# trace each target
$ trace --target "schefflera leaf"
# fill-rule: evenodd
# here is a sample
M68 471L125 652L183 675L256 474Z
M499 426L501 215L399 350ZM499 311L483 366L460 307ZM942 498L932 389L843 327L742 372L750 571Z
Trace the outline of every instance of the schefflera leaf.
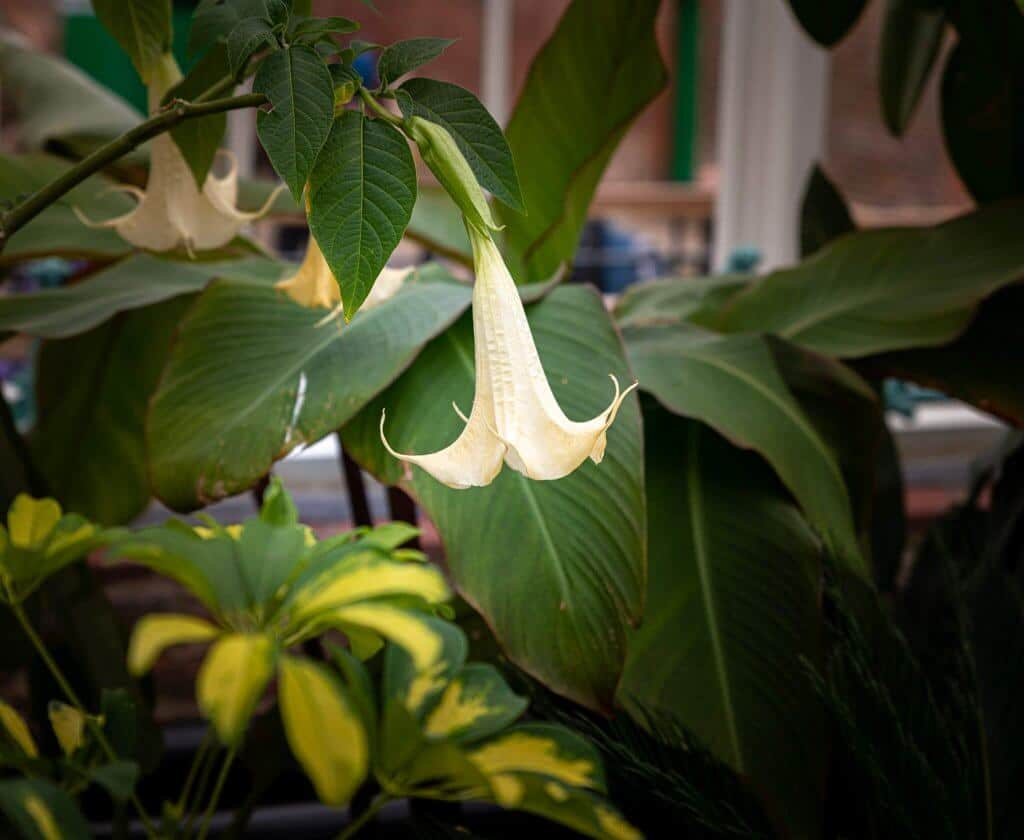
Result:
M9 508L6 529L0 524L0 597L12 603L20 603L50 576L103 543L106 537L101 529L76 514L64 514L59 503L51 498L37 499L25 494L19 494Z
M341 682L326 666L286 655L280 662L279 699L285 732L292 751L313 783L321 802L333 806L345 805L366 777L369 764L369 740L358 711L349 699Z
M606 791L603 769L597 751L581 737L558 725L539 723L513 725L527 708L527 701L513 692L496 669L487 664L465 663L467 643L459 628L449 624L444 636L444 656L430 675L416 670L407 653L391 646L385 659L384 711L375 770L386 788L421 797L452 800L487 799L507 808L527 811L566 825L589 837L631 840L641 836L601 797Z
M262 695L275 669L276 647L272 639L263 633L242 634L237 633L222 636L208 653L200 669L197 681L197 696L201 712L210 719L221 740L228 745L239 745L257 703Z

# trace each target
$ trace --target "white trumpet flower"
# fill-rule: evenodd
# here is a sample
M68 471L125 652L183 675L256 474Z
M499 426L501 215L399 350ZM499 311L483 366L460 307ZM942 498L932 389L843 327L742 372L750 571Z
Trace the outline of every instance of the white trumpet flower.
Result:
M294 273L277 282L275 286L299 304L308 308L325 308L333 310L327 320L332 320L342 313L342 298L339 286L324 257L314 237L309 235L306 253L302 263ZM399 269L384 267L378 276L371 291L362 304L361 310L369 309L392 297L398 292L409 275L414 271L414 267Z
M469 223L476 277L472 302L476 377L474 402L462 434L451 445L437 452L422 455L400 454L391 447L384 434L385 414L381 416L380 434L384 445L395 458L419 466L443 484L458 489L489 484L500 471L502 462L531 479L548 480L562 478L575 470L588 458L600 464L606 448L606 433L627 394L636 386L636 382L622 393L614 376L615 395L609 407L591 420L576 422L566 417L555 399L544 372L518 291L497 247L490 235Z
M219 150L217 154L228 161L228 172L220 177L210 171L200 191L188 165L169 133L164 133L151 140L150 166L146 190L128 184L115 186L110 190L133 195L138 202L134 209L120 216L100 222L91 220L76 207L75 212L82 223L95 228L115 228L122 237L136 247L161 252L183 245L189 253L222 247L232 240L247 224L265 214L284 185L279 186L256 212L241 211L236 207L238 188L237 160L228 150ZM167 54L148 89L148 102L151 115L159 109L164 94L182 78L173 56Z

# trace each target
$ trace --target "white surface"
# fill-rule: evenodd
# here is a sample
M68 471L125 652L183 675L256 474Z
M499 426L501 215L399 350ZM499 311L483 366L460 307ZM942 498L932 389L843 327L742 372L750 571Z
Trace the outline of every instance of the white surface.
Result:
M829 84L829 56L800 29L786 4L777 0L727 0L721 55L718 118L718 160L720 170L713 249L715 270L724 268L736 247L755 247L763 258L757 270L769 270L795 261L798 251L799 206L805 182L814 162L823 156Z
M513 12L513 0L483 0L483 10L481 40L481 100L500 126L506 124L510 111L511 81L511 48L514 23Z

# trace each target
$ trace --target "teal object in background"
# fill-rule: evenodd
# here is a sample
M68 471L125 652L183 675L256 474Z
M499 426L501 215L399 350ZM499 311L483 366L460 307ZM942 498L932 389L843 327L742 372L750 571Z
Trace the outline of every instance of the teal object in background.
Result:
M123 98L144 115L148 109L146 91L128 56L99 22L88 5L84 4L81 10L74 8L64 14L64 54L66 58L94 79ZM184 73L195 63L188 58L187 44L193 9L176 6L173 10L173 25L174 33L173 52Z

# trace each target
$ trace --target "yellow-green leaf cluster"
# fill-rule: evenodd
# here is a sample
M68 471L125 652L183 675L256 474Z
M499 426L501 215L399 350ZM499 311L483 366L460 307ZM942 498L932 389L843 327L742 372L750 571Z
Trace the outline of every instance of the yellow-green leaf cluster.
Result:
M101 529L76 514L64 514L58 502L52 498L37 499L21 493L15 499L8 512L6 528L0 523L0 598L11 604L18 604L31 594L45 579L70 563L102 544L105 538Z

